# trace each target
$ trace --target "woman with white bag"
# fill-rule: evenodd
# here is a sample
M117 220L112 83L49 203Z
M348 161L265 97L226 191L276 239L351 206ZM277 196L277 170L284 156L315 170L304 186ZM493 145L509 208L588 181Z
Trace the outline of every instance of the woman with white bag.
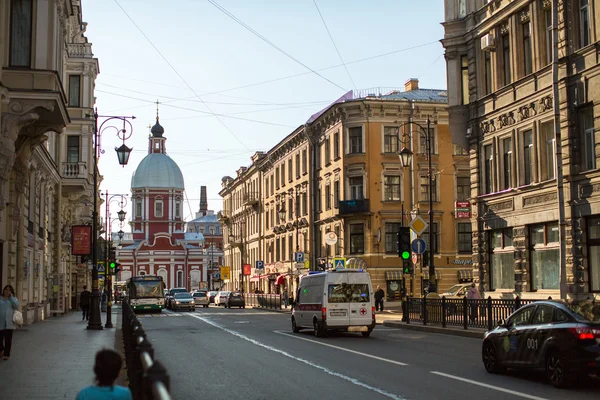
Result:
M6 285L4 288L0 297L0 355L5 360L9 360L12 343L12 338L15 327L15 322L20 325L22 322L22 314L18 310L19 306L19 302L15 296L14 289L11 285Z

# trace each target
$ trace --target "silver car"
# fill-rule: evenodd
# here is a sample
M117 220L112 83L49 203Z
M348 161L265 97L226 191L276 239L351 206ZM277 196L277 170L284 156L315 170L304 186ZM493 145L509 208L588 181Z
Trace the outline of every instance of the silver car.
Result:
M186 310L195 311L195 301L192 295L188 292L180 292L174 294L174 297L171 302L172 306L172 310L176 311L184 309Z
M220 306L224 305L226 300L229 295L230 291L220 291L215 295L215 299L214 301L215 305Z
M210 301L206 291L195 291L192 295L194 299L196 305L201 305L205 308L209 307L209 303Z

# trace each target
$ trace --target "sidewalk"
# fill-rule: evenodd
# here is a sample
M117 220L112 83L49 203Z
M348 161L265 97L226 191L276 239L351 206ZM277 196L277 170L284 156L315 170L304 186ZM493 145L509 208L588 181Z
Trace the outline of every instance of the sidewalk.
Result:
M115 328L98 331L87 330L87 321L82 321L80 312L74 312L61 316L55 317L15 330L10 360L6 361L0 360L0 400L52 399L74 399L80 389L94 383L93 366L96 352L103 348L121 349L121 309L113 307L112 322ZM102 324L106 322L106 313L102 313Z

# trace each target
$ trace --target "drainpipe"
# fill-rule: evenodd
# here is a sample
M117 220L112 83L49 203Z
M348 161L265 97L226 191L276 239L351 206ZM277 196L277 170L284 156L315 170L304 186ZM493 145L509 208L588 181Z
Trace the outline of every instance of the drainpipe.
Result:
M561 299L566 299L568 291L567 283L566 262L566 238L565 203L563 180L562 148L561 143L560 110L558 79L559 74L558 67L558 45L559 41L558 28L558 0L552 0L552 27L553 49L552 74L553 84L553 104L554 118L555 140L555 154L558 202L559 220L560 265L560 295Z
M310 242L311 263L310 270L316 270L317 261L316 252L317 246L320 246L320 243L316 243L316 228L315 223L317 218L316 201L316 156L315 158L316 150L316 144L311 139L309 132L309 125L304 123L304 131L309 144L309 151L308 153L310 166L309 171L310 209L311 209L310 216L311 221L309 221L311 238Z

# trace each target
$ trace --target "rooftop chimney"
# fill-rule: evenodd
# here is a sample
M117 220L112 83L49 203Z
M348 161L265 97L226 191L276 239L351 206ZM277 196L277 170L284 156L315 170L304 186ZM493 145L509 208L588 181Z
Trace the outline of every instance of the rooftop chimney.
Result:
M419 89L418 84L418 79L416 78L411 78L405 82L405 91L410 91L417 90Z
M199 211L202 216L208 215L207 214L207 210L208 208L207 201L206 186L201 186L200 201L200 207Z

